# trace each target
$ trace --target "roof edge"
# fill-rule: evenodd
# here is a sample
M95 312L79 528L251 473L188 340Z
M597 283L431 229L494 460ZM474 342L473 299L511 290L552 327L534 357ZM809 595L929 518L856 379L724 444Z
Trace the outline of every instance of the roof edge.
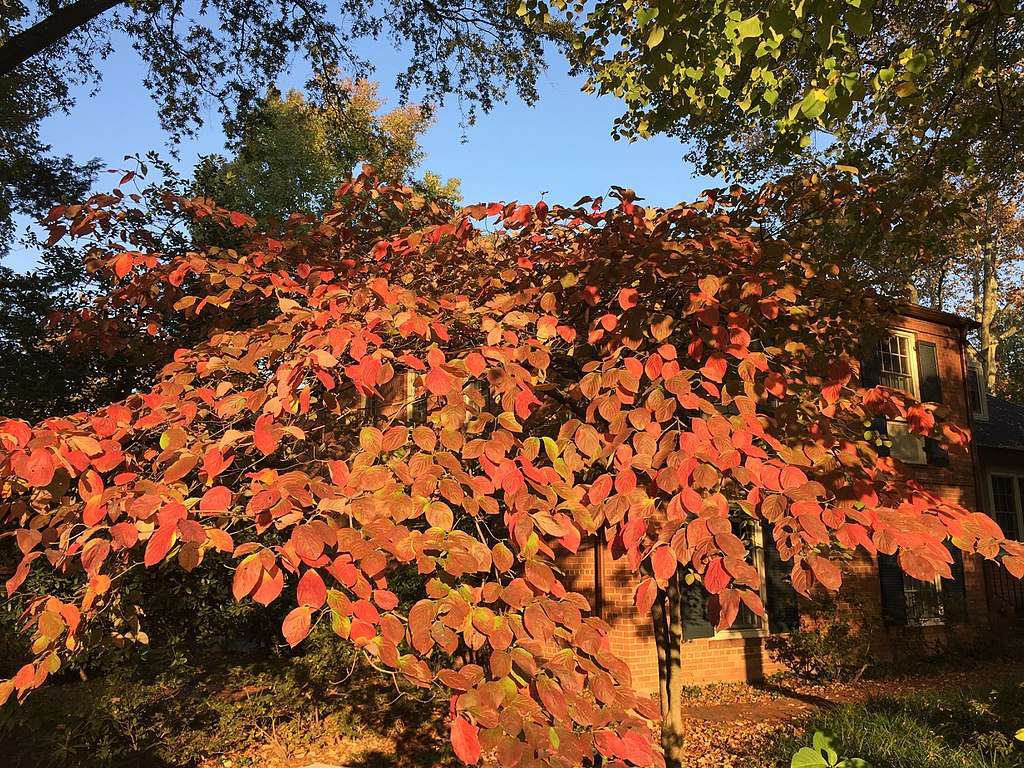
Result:
M898 314L960 328L967 330L974 330L981 327L978 321L957 314L913 304L896 304L894 309Z

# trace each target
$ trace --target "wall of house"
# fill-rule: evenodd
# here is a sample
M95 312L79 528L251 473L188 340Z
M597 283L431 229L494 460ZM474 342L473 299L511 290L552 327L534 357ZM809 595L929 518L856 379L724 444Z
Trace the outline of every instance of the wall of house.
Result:
M603 548L584 548L563 563L569 587L586 595L598 613L611 627L612 650L630 665L635 689L654 694L658 689L657 658L651 618L637 614L632 596L639 580L622 560L613 560ZM713 682L755 680L784 669L771 658L765 646L765 632L731 633L684 641L682 657L685 684L705 684ZM984 578L980 558L965 558L964 569L968 625L881 628L880 621L872 643L875 656L896 660L906 654L920 655L922 643L941 643L953 635L972 634L989 625ZM915 338L935 344L944 405L949 409L951 421L969 425L969 406L965 389L960 331L940 322L903 316L895 327L915 334ZM944 499L978 508L973 459L969 452L950 454L948 467L922 466L906 467L907 474ZM881 594L876 557L862 551L847 565L842 595L851 603L861 604L867 615L881 617Z

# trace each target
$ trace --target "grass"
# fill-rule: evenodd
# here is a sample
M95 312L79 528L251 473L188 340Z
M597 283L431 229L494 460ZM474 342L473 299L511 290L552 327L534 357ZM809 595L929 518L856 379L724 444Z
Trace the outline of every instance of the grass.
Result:
M991 689L974 691L952 690L931 690L898 697L881 697L820 712L808 724L809 733L821 731L832 735L841 754L866 760L875 768L1024 768L1024 744L1014 741L1013 734L1024 725L1024 682L1010 682ZM788 740L778 745L779 766L789 766L788 756L810 739L806 737L800 741Z

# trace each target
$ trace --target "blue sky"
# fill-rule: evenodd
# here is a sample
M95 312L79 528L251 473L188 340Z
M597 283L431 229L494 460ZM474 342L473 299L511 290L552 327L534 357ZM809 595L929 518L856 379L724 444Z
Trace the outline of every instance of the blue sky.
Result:
M696 176L693 167L682 161L685 148L677 139L657 138L631 144L611 139L610 130L621 104L613 98L597 98L579 91L583 81L568 77L565 64L556 53L550 56L551 67L540 78L540 100L531 108L515 98L478 119L475 125L463 127L457 105L451 103L438 110L436 122L422 140L427 157L421 168L461 179L464 202L520 200L534 202L545 192L547 200L570 204L583 195L605 195L610 185L632 187L652 204L665 205L693 198L714 181ZM70 115L56 115L43 124L43 137L57 152L68 153L82 161L96 156L112 169L124 167L123 156L155 149L166 152L165 136L157 120L155 106L142 84L144 66L129 46L122 43L102 66L104 78L98 94L90 96L84 86ZM199 155L223 150L223 136L216 111L212 106L204 116L206 124L197 136L180 146L180 170L190 171ZM365 52L377 68L370 76L381 82L381 93L391 105L398 103L393 90L394 74L403 64L401 54L383 42L368 44ZM277 84L285 90L305 81L305 64L301 61ZM16 269L30 268L35 261L32 253L14 250L4 263ZM102 173L96 187L108 187L115 179Z

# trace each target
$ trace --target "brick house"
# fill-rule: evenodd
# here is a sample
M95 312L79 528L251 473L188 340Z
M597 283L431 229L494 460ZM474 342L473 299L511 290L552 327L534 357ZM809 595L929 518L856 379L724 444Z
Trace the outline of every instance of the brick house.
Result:
M909 434L904 424L892 421L878 425L889 437L892 455L902 460L908 473L939 496L975 509L981 506L1003 523L1007 534L1016 535L1024 529L1024 408L986 397L970 355L966 336L975 323L956 315L915 306L905 306L862 366L865 384L879 383L906 390L923 401L944 403L957 423L983 425L979 434L985 438L967 454L947 455L937 442ZM892 557L859 553L847 567L843 598L878 619L872 649L876 654L897 658L912 647L919 654L922 643L941 642L952 636L976 634L989 628L991 599L986 584L1006 580L1006 573L984 567L980 558L961 559L954 553L953 579L921 582L904 575ZM712 600L698 587L688 589L684 604L683 676L685 684L753 680L779 670L765 649L769 636L793 630L808 607L788 583L789 566L782 561L767 530L745 530L762 576L762 595L768 615L762 619L744 608L730 630L716 633ZM638 615L632 600L637 578L624 562L611 559L604 547L596 544L564 563L569 583L589 598L597 613L612 626L612 649L630 665L636 690L653 693L658 691L658 667L651 617ZM1001 590L1024 599L1020 583L1010 579L1015 586ZM1013 409L1014 420L998 421L1004 409ZM1012 453L1005 449L1008 441L1013 441ZM999 621L1001 614L991 613L992 621ZM1003 601L1012 609L1013 596Z

